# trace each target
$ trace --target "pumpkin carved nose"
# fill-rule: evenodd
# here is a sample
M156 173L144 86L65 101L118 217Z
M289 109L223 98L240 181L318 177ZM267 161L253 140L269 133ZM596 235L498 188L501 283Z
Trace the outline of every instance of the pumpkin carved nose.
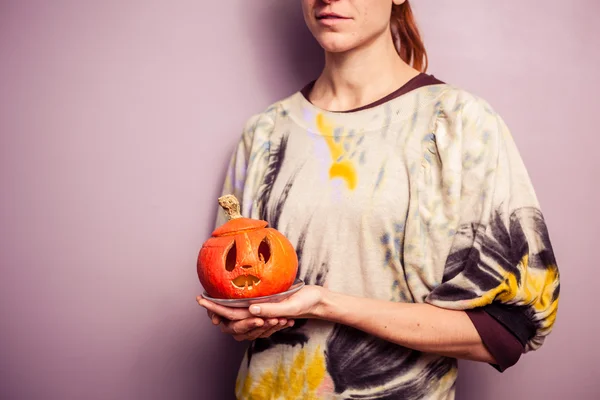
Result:
M253 241L251 237L246 232L236 236L235 240L236 242L236 246L239 250L237 253L236 261L236 265L240 268L247 268L258 265L258 261L257 256L253 250Z
M242 265L241 268L245 269L252 268L252 266L250 265Z

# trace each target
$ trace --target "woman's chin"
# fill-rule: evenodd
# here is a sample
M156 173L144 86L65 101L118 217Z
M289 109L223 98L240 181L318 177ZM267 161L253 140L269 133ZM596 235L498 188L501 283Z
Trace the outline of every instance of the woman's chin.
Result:
M338 33L335 34L329 33L322 36L316 39L325 52L332 53L344 53L349 51L355 48L359 45L355 38L348 38Z

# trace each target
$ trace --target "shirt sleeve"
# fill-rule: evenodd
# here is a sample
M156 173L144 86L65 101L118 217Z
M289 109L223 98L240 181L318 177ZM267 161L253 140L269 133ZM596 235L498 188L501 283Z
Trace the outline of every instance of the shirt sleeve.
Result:
M419 279L428 279L426 271L443 275L421 299L437 307L458 310L486 309L488 315L500 323L522 343L525 352L539 348L553 328L559 303L559 272L550 241L548 230L529 177L512 137L503 120L483 100L473 97L456 101L447 111L441 110L433 138L425 145L428 155L422 165L422 178L413 196L407 221L405 265ZM509 315L519 315L518 319L511 322L505 319Z
M483 343L497 362L491 365L502 373L504 371L517 363L524 351L524 345L511 330L498 321L486 310L487 306L482 308L466 310L466 313L475 327L480 336Z

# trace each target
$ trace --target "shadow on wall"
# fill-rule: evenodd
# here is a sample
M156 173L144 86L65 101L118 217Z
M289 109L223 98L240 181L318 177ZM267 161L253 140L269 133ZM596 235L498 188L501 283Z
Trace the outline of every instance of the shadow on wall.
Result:
M252 78L258 81L258 86L271 103L284 98L299 90L309 82L317 78L322 69L324 61L322 49L315 40L306 26L304 21L300 1L261 0L241 8L239 20L247 25L241 30L249 34L247 42L253 46L254 58L254 64L259 66L257 70L253 71ZM227 161L221 167L220 183L224 180L227 168ZM220 209L215 206L210 217L211 224L216 218L216 214ZM227 154L232 154L235 148L230 148ZM216 194L220 196L221 188L217 188ZM249 114L242 118L250 118ZM214 226L210 225L211 231Z
M245 31L250 34L250 43L256 44L256 58L260 67L255 76L259 80L261 88L267 91L272 101L276 101L293 93L318 76L323 64L323 54L322 50L306 26L303 17L300 1L261 0L260 2L255 2L244 10L246 16L241 19L247 23Z
M494 367L470 361L459 360L459 369L458 378L456 384L456 398L465 400L472 399L485 399L493 397L493 393L490 392L491 384L490 379L500 379L500 376L495 377L494 374L500 375L499 371L492 374L486 373L485 368L492 368Z

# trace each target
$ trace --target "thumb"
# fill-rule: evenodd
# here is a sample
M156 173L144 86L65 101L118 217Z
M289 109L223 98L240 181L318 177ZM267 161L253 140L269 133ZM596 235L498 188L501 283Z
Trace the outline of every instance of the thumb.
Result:
M268 303L252 305L249 309L250 313L257 316L268 318L284 317L289 316L294 316L293 309L292 305L287 302L282 302L280 303Z

